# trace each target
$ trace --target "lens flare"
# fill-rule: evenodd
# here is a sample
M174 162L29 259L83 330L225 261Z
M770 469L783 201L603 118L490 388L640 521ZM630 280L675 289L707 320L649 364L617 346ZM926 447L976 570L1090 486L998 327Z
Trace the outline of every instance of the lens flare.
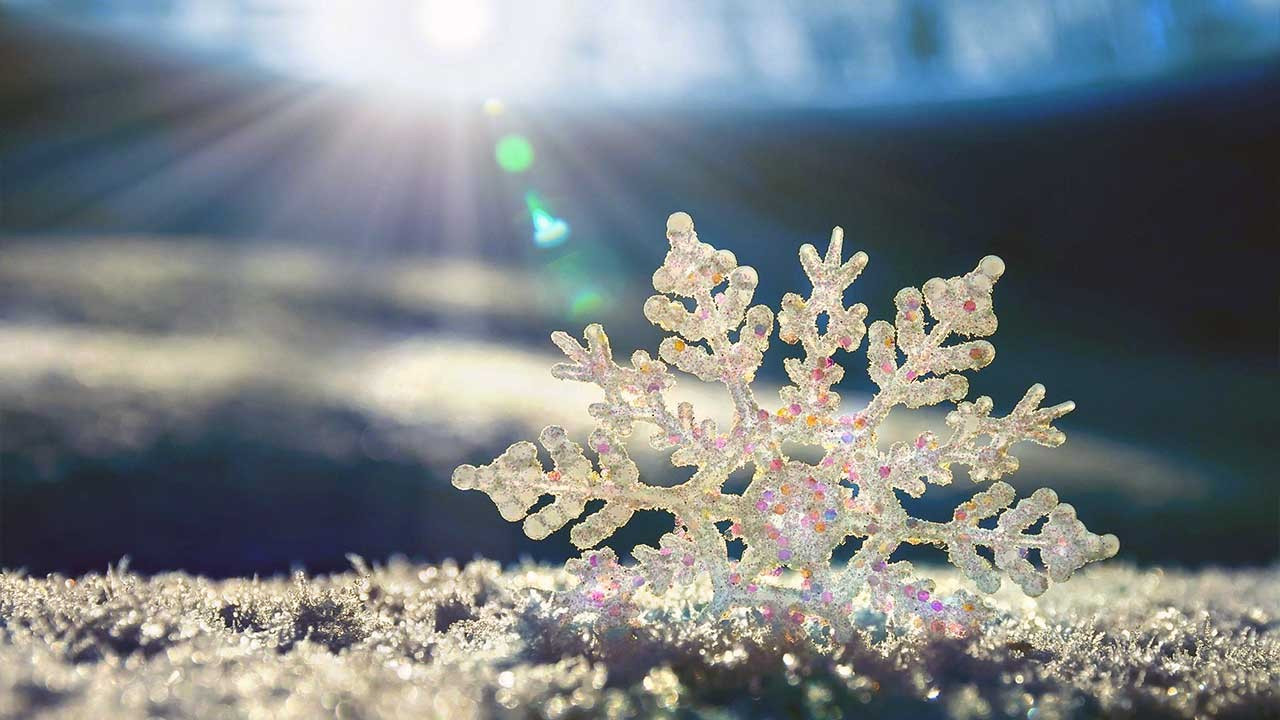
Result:
M602 309L606 304L605 299L601 293L591 288L585 288L576 293L571 300L569 309L571 317L578 318L590 315Z
M495 146L495 158L499 166L505 171L511 173L520 173L529 169L534 161L534 149L528 139L521 135L513 134L502 137Z
M533 227L534 233L533 237L535 245L541 248L550 248L563 244L568 238L570 231L568 223L563 220L552 215L546 208L536 193L531 191L526 194L526 205L528 209Z

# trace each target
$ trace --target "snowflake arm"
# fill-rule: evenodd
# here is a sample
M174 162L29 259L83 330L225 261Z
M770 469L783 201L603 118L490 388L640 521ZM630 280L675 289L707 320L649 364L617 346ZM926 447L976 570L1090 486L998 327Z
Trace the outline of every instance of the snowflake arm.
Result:
M814 288L807 300L794 293L784 295L778 316L780 340L790 344L800 343L806 353L803 359L787 358L783 365L793 384L780 392L784 407L777 412L784 436L804 436L816 427L829 428L834 424L831 415L839 406L839 395L830 388L843 378L843 368L834 362L832 355L838 350L849 352L856 350L866 332L864 321L867 314L867 307L860 303L847 308L843 304L843 294L865 268L868 259L865 253L857 252L847 261L842 261L843 231L838 227L833 230L826 255L821 257L812 245L806 244L800 248L801 263ZM820 328L820 318L826 318L825 328Z
M749 266L738 266L734 254L698 241L691 218L686 213L675 213L668 219L667 236L670 246L662 266L653 274L653 286L660 294L652 296L644 303L644 314L654 325L677 334L663 340L659 348L660 358L705 381L725 383L735 410L734 431L742 432L755 422L758 408L749 386L762 361L773 325L773 313L764 305L749 306L758 282L757 272ZM695 306L691 312L680 298L693 299ZM730 332L737 332L737 341L730 340ZM727 284L723 292L716 289L722 284Z
M1003 261L994 256L987 256L968 274L946 280L935 278L925 283L922 289L904 288L895 297L896 315L894 324L883 321L874 322L869 330L868 374L880 389L865 410L866 422L877 427L895 406L902 405L912 409L937 404L945 400L960 401L968 393L968 381L959 371L981 369L994 359L994 347L986 341L970 341L948 346L943 344L954 334L983 337L994 333L997 323L992 300L992 288L1005 269ZM925 310L935 321L926 333ZM899 351L905 358L899 362Z
M1113 556L1119 548L1115 535L1097 535L1090 533L1078 519L1072 506L1059 502L1055 492L1043 487L1009 509L1015 495L1013 488L1004 482L997 482L958 507L949 523L921 522L908 542L928 542L942 544L947 548L949 560L975 582L980 590L990 593L998 589L1001 583L996 567L1004 571L1030 596L1038 596L1048 588L1048 581L1065 582L1077 570L1088 563ZM1039 551L1047 572L1041 572L1026 558L1032 549ZM995 566L977 553L976 546L991 547L995 558ZM978 522L999 514L995 528L981 528ZM1027 533L1028 529L1043 517L1049 518L1038 533Z
M583 514L588 500L603 499L606 505L573 528L569 538L579 548L595 546L627 522L635 510L665 505L656 488L639 482L638 471L623 447L604 430L596 430L589 439L600 457L600 471L595 470L579 445L569 440L563 427L549 426L542 431L539 440L553 458L553 470L545 472L532 442L516 442L492 463L482 467L463 465L454 472L453 484L461 489L477 489L489 494L503 517L509 521L523 520L523 530L532 539L541 540ZM554 496L553 502L532 513L528 511L545 495Z

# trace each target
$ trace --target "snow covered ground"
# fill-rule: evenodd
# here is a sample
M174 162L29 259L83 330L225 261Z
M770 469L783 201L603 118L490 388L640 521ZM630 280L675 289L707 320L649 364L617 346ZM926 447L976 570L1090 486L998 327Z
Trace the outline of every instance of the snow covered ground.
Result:
M176 573L145 577L120 568L81 577L0 575L0 718L204 718L649 717L1025 717L1280 717L1280 569L1194 572L1141 571L1117 563L1089 569L1035 600L1004 590L992 598L1002 618L978 635L958 640L903 636L869 624L848 646L826 647L818 627L776 626L745 613L720 622L698 620L679 597L654 605L648 615L631 625L598 625L568 616L562 598L550 592L567 582L559 571L531 565L503 570L493 563L414 565L398 559L377 567L353 557L353 571L333 576L216 580ZM940 585L958 580L954 572L939 569Z

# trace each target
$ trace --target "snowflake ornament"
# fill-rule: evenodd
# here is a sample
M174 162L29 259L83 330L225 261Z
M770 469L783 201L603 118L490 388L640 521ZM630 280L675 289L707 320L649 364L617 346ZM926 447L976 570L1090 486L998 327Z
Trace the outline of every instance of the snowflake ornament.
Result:
M461 465L452 476L455 487L487 492L507 521L522 521L527 536L541 540L582 515L589 500L604 505L572 528L570 538L585 553L565 565L579 580L571 599L602 617L634 619L637 593L663 594L673 586L709 577L711 596L701 611L714 617L736 608L750 608L777 622L825 621L838 639L850 636L857 612L883 613L892 625L958 636L977 626L983 606L965 590L945 599L905 561L889 561L901 543L936 545L984 592L995 592L1004 573L1032 597L1087 564L1116 554L1116 536L1091 534L1051 489L1041 489L1014 504L1014 489L999 479L1019 468L1009 448L1022 440L1055 447L1066 439L1051 423L1075 408L1071 402L1041 408L1045 389L1034 384L1006 417L993 417L990 397L965 402L969 382L958 372L979 369L993 361L994 347L983 339L948 343L952 336L985 337L997 330L991 290L1006 268L998 257L988 256L963 276L903 289L895 296L896 317L865 326L865 305L843 306L843 293L868 263L864 252L842 260L843 231L834 229L825 257L806 243L798 255L814 288L807 299L788 292L776 317L778 339L803 347L804 357L784 360L792 384L781 389L781 407L771 412L756 401L750 386L775 328L775 314L765 305L750 305L758 280L755 269L737 264L734 254L698 241L690 215L676 212L667 221L668 254L652 278L657 294L643 304L647 319L673 335L661 341L658 360L638 350L628 366L615 364L607 336L597 323L585 328L585 347L561 331L551 337L569 359L552 367L554 377L596 383L606 398L588 409L599 424L587 442L598 457L598 470L562 427L546 427L539 438L555 465L546 472L532 443L516 442L488 466ZM966 466L972 481L991 483L941 523L910 517L896 492L919 498L928 484L950 484L954 465ZM675 382L668 365L727 388L735 412L729 427L696 417L689 402L672 411L663 395ZM672 464L697 468L689 480L672 488L643 484L624 445L639 422L657 427L650 439L653 448L670 451ZM658 547L637 546L634 565L621 565L611 549L592 550L642 509L664 510L675 516L675 530L661 537ZM878 448L877 431L894 407L920 408L946 401L958 403L946 417L949 438L924 432L912 441ZM866 335L869 376L879 389L860 412L843 413L834 387L846 372L832 355L855 351ZM789 458L782 448L787 442L822 446L823 458L814 465ZM741 496L723 491L730 474L750 464L755 473ZM830 563L836 547L861 541L856 554L842 567ZM739 560L731 559L726 542L737 538L746 545ZM545 494L555 500L529 514ZM989 548L994 564L978 552ZM783 575L800 575L799 586Z

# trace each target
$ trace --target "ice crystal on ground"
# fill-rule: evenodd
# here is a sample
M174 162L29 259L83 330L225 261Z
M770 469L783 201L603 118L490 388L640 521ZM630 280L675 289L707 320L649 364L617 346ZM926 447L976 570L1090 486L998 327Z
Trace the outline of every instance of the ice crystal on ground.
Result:
M1125 566L1088 568L1070 584L1034 600L1009 586L988 598L1004 618L981 633L962 638L857 627L847 643L820 653L799 626L735 616L725 621L688 614L680 599L682 585L664 596L637 598L655 622L635 625L565 623L577 609L572 595L560 592L575 582L564 570L522 565L504 571L494 563L415 565L399 560L372 568L356 558L354 572L315 577L215 580L178 573L144 577L118 568L77 578L0 573L0 718L411 718L764 717L1007 718L1275 718L1280 710L1280 571L1265 570L1141 571ZM961 582L960 572L940 566L935 575L941 585Z
M582 610L601 616L635 620L635 596L709 579L710 596L699 599L703 615L715 618L743 608L797 624L820 618L839 640L851 636L855 614L867 609L886 615L894 625L962 635L983 616L981 602L963 590L944 597L906 561L889 561L901 543L937 545L986 594L998 590L1003 572L1031 597L1086 565L1117 553L1116 537L1091 534L1054 492L1045 488L1016 503L1013 487L998 480L1019 468L1010 448L1022 440L1055 447L1066 438L1052 423L1075 407L1069 402L1041 408L1046 390L1035 384L1005 417L993 417L990 397L967 402L968 384L962 373L991 363L995 348L985 340L948 341L989 336L997 329L991 290L1006 268L999 258L987 255L965 276L933 280L895 295L896 319L864 325L865 305L844 306L844 293L868 263L865 252L844 260L842 231L836 227L824 256L809 244L800 248L800 261L814 288L807 298L788 292L776 317L778 339L802 346L804 357L784 360L789 379L776 412L757 402L750 387L775 328L775 315L766 305L750 305L758 279L755 269L738 265L734 254L699 241L687 213L675 213L666 224L670 251L652 279L656 294L643 304L646 318L672 335L661 342L658 360L638 350L627 367L614 362L608 339L599 324L586 327L585 346L559 331L552 338L570 359L551 370L557 378L597 383L606 397L589 408L598 424L587 443L598 457L598 468L559 426L546 427L539 438L555 466L546 472L532 443L515 443L489 466L460 466L453 476L456 487L485 491L508 521L521 521L528 536L541 540L581 516L591 500L605 503L570 530L571 542L588 552L565 567L581 581L572 591ZM909 517L897 493L920 497L928 484L950 484L955 465L965 466L972 481L992 483L956 509L949 523ZM735 412L728 428L698 417L688 402L672 410L663 395L675 381L668 364L708 382L724 383ZM673 488L643 484L624 445L639 421L657 427L649 442L657 449L670 451L673 464L697 468L690 480ZM945 401L958 403L947 419L949 438L925 432L909 442L878 448L877 431L894 408L936 405ZM611 549L592 550L645 508L664 510L675 516L676 531L632 552L637 564L623 566ZM862 410L843 413L835 386L845 371L832 357L856 350L866 336L869 376L880 389ZM784 443L822 446L823 458L813 465L787 457ZM755 473L742 496L723 492L731 472L753 465ZM831 554L847 541L861 544L845 567L832 567ZM739 561L730 558L726 542L740 538L746 546ZM777 580L788 569L804 577L798 588ZM545 494L555 500L532 512Z

